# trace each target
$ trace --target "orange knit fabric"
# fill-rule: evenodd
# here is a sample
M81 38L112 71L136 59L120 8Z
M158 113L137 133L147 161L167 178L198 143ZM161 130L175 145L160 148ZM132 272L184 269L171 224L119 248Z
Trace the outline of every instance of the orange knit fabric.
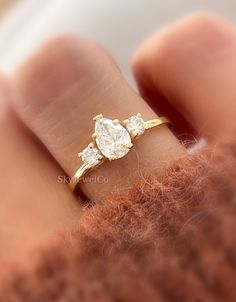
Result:
M71 236L58 240L58 246L47 247L41 251L32 271L25 272L19 269L9 269L9 276L0 285L0 302L13 302L86 301L106 302L115 301L156 302L161 301L182 302L186 301L197 302L203 301L212 302L236 301L236 146L231 137L229 141L210 148L197 155L190 155L168 169L161 179L154 176L141 181L125 194L108 197L102 205L95 205L86 210L78 227Z

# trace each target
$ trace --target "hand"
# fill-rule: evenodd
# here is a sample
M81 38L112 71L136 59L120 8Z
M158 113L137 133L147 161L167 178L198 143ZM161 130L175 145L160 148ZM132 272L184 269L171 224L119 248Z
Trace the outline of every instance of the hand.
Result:
M59 182L57 177L65 174L72 176L81 163L76 155L89 143L93 128L92 117L100 113L112 118L123 119L140 111L146 120L153 118L160 112L170 117L175 125L174 130L177 134L186 131L199 134L211 142L232 129L236 110L234 98L235 91L236 35L234 27L217 18L209 16L194 16L154 36L138 50L133 60L134 72L141 91L147 102L135 93L124 80L116 65L103 49L94 43L80 38L68 37L56 39L45 46L18 71L2 89L2 111L0 125L2 147L0 159L2 168L0 189L2 198L0 209L0 221L1 259L17 259L25 257L29 250L50 239L61 230L71 227L78 222L82 211L81 204L84 197L94 202L104 202L110 191L122 191L131 186L137 177L147 174L155 173L161 175L171 162L186 155L186 151L176 137L165 126L150 132L135 143L135 148L127 156L120 160L104 164L92 173L90 177L102 175L108 182L99 183L95 182L81 184L80 189L83 196L78 198L70 192L66 183ZM16 115L8 104L13 104Z

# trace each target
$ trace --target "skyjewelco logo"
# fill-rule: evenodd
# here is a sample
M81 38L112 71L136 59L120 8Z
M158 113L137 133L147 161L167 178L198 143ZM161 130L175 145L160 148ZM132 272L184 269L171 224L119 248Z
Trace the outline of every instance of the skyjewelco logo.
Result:
M104 183L108 183L109 181L108 177L101 175L97 176L85 176L80 179L80 183L100 183L100 184ZM71 180L71 177L63 175L59 175L57 178L57 182L60 183L64 183L69 184Z

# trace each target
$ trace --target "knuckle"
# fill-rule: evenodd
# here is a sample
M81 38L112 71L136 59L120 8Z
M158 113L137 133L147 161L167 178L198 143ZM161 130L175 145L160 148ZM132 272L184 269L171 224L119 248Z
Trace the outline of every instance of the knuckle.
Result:
M114 70L114 65L111 58L101 46L95 42L85 38L71 35L67 35L57 37L49 41L45 44L29 59L19 68L13 76L12 81L16 91L20 91L19 100L16 105L23 115L41 116L50 107L52 103L60 105L75 98L75 95L81 95L99 82L105 72L109 73L110 70Z
M208 13L195 13L186 19L186 21L190 24L192 24L195 29L202 29L202 28L206 29L208 28L219 29L224 21L223 19L216 15Z
M39 86L41 80L44 83L46 79L53 80L59 79L62 76L68 76L68 80L73 81L73 76L80 78L80 74L86 75L89 71L88 65L93 65L98 57L102 55L105 56L105 50L97 43L81 37L71 35L66 35L57 37L47 42L29 59L22 66L17 72L18 78L22 78L26 81L30 81L35 80Z
M31 99L36 99L36 89L41 98L49 100L56 95L62 94L75 83L79 83L81 79L89 78L93 70L92 66L96 66L97 64L96 60L102 56L107 56L101 46L94 42L81 37L65 35L57 37L49 41L45 44L29 59L18 69L14 76L14 82L19 88L25 92L32 92L35 97ZM34 86L34 91L30 88ZM44 95L42 91L46 91Z
M155 70L170 71L170 69L175 70L179 68L183 69L193 65L193 62L199 62L194 66L206 66L207 63L218 62L220 57L223 58L228 52L236 49L236 36L234 27L222 18L210 13L196 13L193 15L189 16L175 24L151 36L135 53L133 57L132 65L135 76L143 78L144 72L148 75Z
M225 38L231 35L232 35L232 28L228 22L224 19L214 14L199 13L194 15L193 15L186 20L186 27L188 26L190 29L190 34L194 35L192 36L198 39L197 41L208 41L223 42Z
M216 57L224 49L235 43L235 34L228 22L217 16L209 14L198 13L183 20L177 24L162 32L159 36L159 43L157 44L158 50L158 57L162 59L170 58L170 57L187 54L187 57L193 54L199 56L207 56L213 53Z
M61 72L65 72L73 70L80 67L86 63L86 55L91 52L91 48L95 48L94 45L92 47L92 42L76 36L72 36L66 35L57 37L49 41L32 57L30 61L36 64L29 64L29 60L26 64L32 72L40 75L40 69L48 73L49 74L57 72L56 74L60 74Z

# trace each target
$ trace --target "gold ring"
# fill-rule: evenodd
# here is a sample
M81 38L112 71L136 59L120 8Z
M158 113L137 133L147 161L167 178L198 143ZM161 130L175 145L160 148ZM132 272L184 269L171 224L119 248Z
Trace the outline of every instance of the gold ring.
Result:
M170 125L170 121L165 117L161 117L145 122L140 113L137 114L121 122L117 119L113 120L106 118L101 114L98 115L93 118L95 122L95 131L92 137L93 141L81 152L77 155L82 158L83 163L81 167L79 168L71 179L69 185L72 191L74 191L79 183L86 174L101 164L106 160L112 161L124 157L133 146L133 140L144 134L147 130L165 124Z

